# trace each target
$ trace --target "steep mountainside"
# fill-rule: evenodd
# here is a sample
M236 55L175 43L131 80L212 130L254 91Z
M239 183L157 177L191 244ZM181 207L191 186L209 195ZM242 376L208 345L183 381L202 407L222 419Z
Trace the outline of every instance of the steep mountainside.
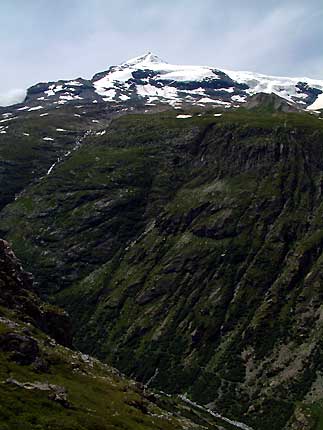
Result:
M147 387L127 379L114 369L89 356L62 346L38 328L43 326L49 334L66 343L68 331L68 320L63 312L40 301L32 290L32 279L30 273L25 272L6 241L0 240L0 425L2 430L40 430L44 429L71 430L106 430L118 429L141 430L200 430L204 429L221 430L248 429L246 425L231 421L198 405L194 404L184 397L172 397L160 392L154 392Z
M41 118L38 112L27 112L11 122L1 138L2 178L8 184L0 218L0 233L13 243L19 256L35 276L37 289L46 297L63 306L71 314L77 347L112 363L119 369L153 386L175 393L186 393L190 398L247 423L256 429L314 428L321 416L322 340L322 223L323 123L321 118L307 113L283 113L271 95L249 110L171 111L126 115L114 107L88 103L80 108L64 105Z

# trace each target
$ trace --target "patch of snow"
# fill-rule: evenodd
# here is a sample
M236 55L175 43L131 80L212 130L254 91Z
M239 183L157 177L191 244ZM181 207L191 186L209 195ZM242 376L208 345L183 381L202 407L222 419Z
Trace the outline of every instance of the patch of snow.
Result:
M231 104L229 102L225 102L220 100L214 100L214 103L219 105L223 105L226 109L227 108L231 107Z
M9 118L8 118L0 120L0 123L2 123L10 121L17 119L19 118L17 117L11 117Z
M314 111L318 109L323 109L323 93L321 94L320 94L312 105L308 106L307 110L314 110Z
M23 106L25 107L18 108L17 111L23 111L31 108L28 107L30 106Z
M212 99L208 97L203 97L205 98L201 98L198 102L198 105L201 106L202 106L206 103L211 103L217 105L223 105L225 107L231 107L231 104L229 102L225 102L221 100Z
M185 115L181 114L183 115L177 115L176 118L181 119L192 118L192 115Z
M44 137L43 140L46 141L54 141L54 139L49 137Z
M196 88L198 89L190 90L189 91L189 95L185 97L188 97L193 94L193 95L197 95L204 96L205 94L205 89L201 88Z
M82 86L83 84L79 82L74 80L75 81L70 81L69 80L68 85L75 86Z
M49 175L51 173L58 161L57 161L53 163L48 170L46 174L47 175Z
M229 87L231 88L222 88L215 90L218 91L222 91L230 93L233 93L234 91L234 87Z
M149 97L149 102L146 104L151 104L151 103L159 100L159 98L154 96L155 97Z
M219 117L223 115L219 113L218 114L214 114L214 117Z
M38 115L41 117L43 117L49 115L48 113L44 113L42 114Z
M35 107L30 108L29 107L28 112L31 111L36 111L44 108L42 107L44 106L37 106Z
M143 97L153 97L155 96L167 99L176 99L177 97L177 90L175 87L171 87L165 86L161 88L149 84L145 85L139 85L136 87L137 91L137 94Z
M116 90L114 89L103 89L101 92L97 91L98 94L103 96L105 97L104 100L107 101L112 101L114 98L116 94Z
M61 128L56 128L56 131L60 132L64 132L68 130L66 130Z
M203 97L205 98L201 98L199 101L199 103L216 103L216 101L208 97Z
M161 74L160 78L164 80L177 81L183 82L196 81L201 81L205 79L220 79L211 69L207 67L191 66L180 66L182 67L177 66L179 69Z
M126 95L120 95L120 97L119 98L124 101L128 100L129 98L130 100L130 97Z
M28 133L23 133L24 136L30 136L30 134Z
M124 69L117 67L113 67L115 68L111 68L107 75L99 80L95 82L95 86L97 89L111 86L114 82L126 82L131 79L133 78L132 71L133 70L128 68Z
M53 84L49 86L47 91L44 91L44 93L48 96L53 96L58 92L63 90L63 85L59 85Z
M77 95L73 95L67 94L65 95L60 95L59 99L69 101L74 100L82 100L83 98Z
M230 98L233 100L233 101L242 103L246 102L246 97L243 97L239 95L235 95Z

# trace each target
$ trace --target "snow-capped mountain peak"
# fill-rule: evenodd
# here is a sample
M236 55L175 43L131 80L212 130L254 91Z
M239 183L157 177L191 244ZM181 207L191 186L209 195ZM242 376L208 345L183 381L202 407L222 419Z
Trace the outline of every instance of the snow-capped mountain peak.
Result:
M22 112L54 107L58 108L65 104L100 103L108 103L122 109L160 105L169 105L174 107L197 106L202 108L209 106L228 108L241 106L248 102L252 96L262 93L273 94L283 99L285 109L290 110L307 109L312 110L323 109L323 80L317 80L305 78L294 78L271 76L249 72L237 72L205 66L179 65L169 64L153 53L149 52L96 74L91 80L78 79L37 84L29 89L24 104L17 106L17 115Z
M299 78L285 78L270 76L249 72L235 72L204 66L178 65L170 64L150 52L127 61L118 66L112 67L106 72L95 76L92 81L97 93L107 102L133 100L142 101L146 104L166 103L175 107L185 104L189 104L201 106L212 105L226 107L238 106L246 102L250 96L260 93L275 94L297 109L304 109L312 106L316 107L317 103L313 105L323 90L323 81Z
M149 51L147 53L137 57L130 59L120 65L124 66L136 66L140 65L159 64L167 64L166 62L156 55Z

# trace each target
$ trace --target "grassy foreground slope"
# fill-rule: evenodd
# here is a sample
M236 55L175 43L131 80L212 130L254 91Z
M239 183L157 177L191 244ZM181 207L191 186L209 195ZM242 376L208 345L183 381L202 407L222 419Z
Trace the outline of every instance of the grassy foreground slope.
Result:
M198 406L176 396L172 397L160 392L154 392L141 384L126 378L116 370L87 355L72 350L56 342L49 334L69 344L67 316L59 309L42 303L33 291L31 275L23 270L19 262L6 242L0 239L0 429L5 430L56 430L105 430L109 429L150 430L236 429L236 426ZM44 333L39 327L46 327L48 334Z

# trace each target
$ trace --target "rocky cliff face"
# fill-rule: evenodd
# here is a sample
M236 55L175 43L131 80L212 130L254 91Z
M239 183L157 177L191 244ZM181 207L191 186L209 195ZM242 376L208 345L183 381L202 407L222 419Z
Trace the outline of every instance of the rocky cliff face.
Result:
M59 159L52 169L46 163L47 176L36 172L26 188L3 208L0 215L0 231L14 243L17 253L35 274L37 291L69 311L73 322L76 344L84 351L111 362L127 373L166 391L186 393L193 399L225 412L232 418L238 417L257 429L295 428L303 422L310 428L320 414L322 330L321 287L323 126L321 118L306 114L277 112L276 99L270 98L263 108L253 110L171 112L115 117L112 112L100 113L87 106L82 125L76 122L83 141L69 154ZM59 154L74 128L57 132L59 121L71 112L66 108L50 118L55 127L45 131L52 140L53 155ZM19 133L25 132L24 123L32 130L36 123L29 117L20 123ZM20 172L13 168L5 176L9 182L18 180ZM45 153L42 139L35 141L39 158Z
M70 321L66 313L60 309L41 302L33 289L33 278L32 274L23 270L20 262L15 255L6 241L0 239L0 306L7 308L13 311L18 319L32 324L48 334L58 342L63 345L70 346L72 342Z

